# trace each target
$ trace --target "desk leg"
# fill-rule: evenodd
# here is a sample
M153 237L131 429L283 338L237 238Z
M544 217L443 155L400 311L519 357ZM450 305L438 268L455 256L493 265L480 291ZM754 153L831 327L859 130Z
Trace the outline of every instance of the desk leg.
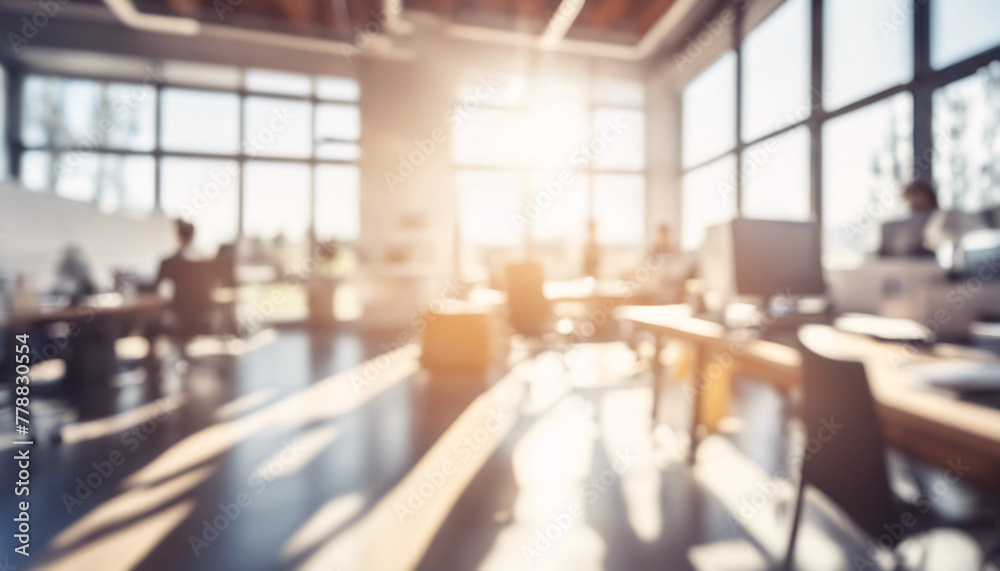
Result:
M655 349L651 361L651 368L653 376L653 384L652 393L653 401L652 406L651 429L654 433L657 427L659 413L659 405L664 379L664 373L661 361L661 354L664 349L663 337L657 334L654 337Z
M708 369L702 369L702 403L701 420L708 433L717 433L722 420L730 414L734 368L734 361L731 355L724 353L712 353L703 363Z
M692 407L690 433L690 448L688 462L693 465L695 462L697 449L699 442L699 437L700 427L702 423L703 403L703 394L705 387L702 385L703 371L705 363L706 352L702 346L697 344L693 347L692 388Z

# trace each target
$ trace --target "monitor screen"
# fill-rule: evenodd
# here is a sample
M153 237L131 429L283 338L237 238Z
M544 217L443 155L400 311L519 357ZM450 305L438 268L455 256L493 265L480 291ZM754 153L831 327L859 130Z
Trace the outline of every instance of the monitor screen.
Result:
M738 219L709 229L702 252L702 277L710 290L723 295L757 296L768 297L779 295L824 295L826 290L821 259L821 245L818 225L811 222L793 222L764 220Z

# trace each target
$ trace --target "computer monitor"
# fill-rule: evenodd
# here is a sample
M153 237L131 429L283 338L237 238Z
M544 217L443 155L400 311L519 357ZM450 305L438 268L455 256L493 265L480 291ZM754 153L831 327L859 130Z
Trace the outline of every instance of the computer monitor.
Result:
M1000 232L993 230L989 231L977 232L975 236L969 236L961 242L961 263L960 274L963 279L969 279L977 277L981 279L991 279L997 273L997 265L1000 261Z
M985 216L988 225L992 228L996 229L1000 229L1000 207L995 207L986 211Z
M924 247L924 232L929 218L922 216L916 216L909 219L883 223L881 230L881 246L879 250L879 257L912 257L935 256L934 252Z
M821 258L821 241L818 225L814 223L765 220L738 219L709 228L701 253L701 277L710 291L729 299L735 296L752 296L767 299L784 295L799 296L824 295L826 291Z

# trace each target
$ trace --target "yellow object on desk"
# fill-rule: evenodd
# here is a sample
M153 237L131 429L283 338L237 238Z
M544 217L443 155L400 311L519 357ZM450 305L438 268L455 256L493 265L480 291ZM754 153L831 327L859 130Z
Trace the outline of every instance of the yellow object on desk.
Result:
M422 330L422 348L421 363L425 369L435 373L486 373L502 353L502 321L499 311L501 306L454 301L446 303L442 308L428 310L421 315L416 327Z

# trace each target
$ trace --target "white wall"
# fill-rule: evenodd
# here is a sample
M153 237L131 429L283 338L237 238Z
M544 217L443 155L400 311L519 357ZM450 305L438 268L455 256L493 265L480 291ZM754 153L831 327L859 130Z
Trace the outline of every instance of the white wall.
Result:
M63 250L69 243L81 246L90 265L94 279L101 287L111 287L114 269L128 269L149 275L155 273L160 259L176 248L172 223L161 215L148 215L141 218L118 214L104 214L92 205L59 198L55 196L28 191L10 182L0 182L0 274L7 279L23 273L31 277L38 289L45 289L50 286Z

